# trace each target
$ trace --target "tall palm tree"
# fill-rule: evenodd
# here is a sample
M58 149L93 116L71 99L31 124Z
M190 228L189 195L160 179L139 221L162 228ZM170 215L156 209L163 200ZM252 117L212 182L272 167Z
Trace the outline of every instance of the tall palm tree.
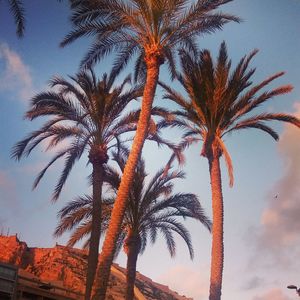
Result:
M140 116L131 151L124 172L112 214L111 222L106 235L100 258L99 277L99 299L104 300L112 261L114 256L116 242L120 233L122 222L125 212L131 182L133 181L134 172L148 131L151 109L159 76L160 66L166 61L173 78L175 71L175 53L179 46L197 52L196 37L206 33L211 33L222 28L224 24L233 21L239 22L239 18L216 10L222 5L233 0L212 0L208 1L198 0L191 4L190 0L110 0L84 1L74 0L72 4L73 14L71 19L75 29L67 35L60 46L64 46L83 36L95 36L93 44L80 65L84 67L88 67L112 53L117 53L113 71L118 72L124 68L133 56L137 57L135 68L137 76L145 74L145 85Z
M293 90L290 85L281 86L270 91L261 91L271 82L284 74L283 72L275 74L258 84L252 85L251 79L256 69L248 69L251 60L257 52L257 50L242 58L235 69L231 72L231 62L228 58L226 46L224 41L221 45L217 62L213 62L210 52L206 49L200 53L200 57L196 57L192 54L182 51L181 61L182 71L178 78L187 93L188 99L178 92L162 83L167 93L164 97L175 102L180 106L180 110L174 113L179 117L172 122L172 126L177 126L185 129L184 139L181 145L183 149L188 146L199 141L203 142L201 155L208 159L211 184L213 221L212 232L212 257L211 261L210 300L219 300L221 296L223 265L224 254L223 235L223 200L221 180L220 159L223 156L227 165L231 187L233 183L233 173L232 162L223 140L227 134L238 130L255 128L267 133L277 141L280 136L265 122L276 120L291 123L300 128L300 120L291 115L282 113L263 113L253 114L254 110L267 101L276 96L285 94Z
M8 0L9 7L11 12L13 15L16 26L16 33L18 37L23 37L25 28L24 24L25 24L24 10L22 1L18 0Z
M171 256L175 256L176 248L173 233L177 233L187 244L191 260L194 255L190 234L186 228L180 221L181 218L190 218L198 220L210 230L211 223L205 215L198 199L196 195L188 193L173 193L174 180L184 178L184 172L169 172L165 175L163 169L158 171L146 185L146 174L144 161L140 158L135 173L134 181L131 187L124 220L122 226L122 233L118 241L118 249L121 249L122 243L127 257L127 271L126 300L134 300L134 288L138 255L142 253L145 249L149 238L151 243L155 243L157 235L160 231L164 237ZM91 198L87 197L85 199L81 199L69 202L59 213L60 220L55 232L55 234L59 236L68 230L74 230L68 244L72 246L90 231L91 225L91 218L90 218L92 206ZM111 168L107 173L109 178L107 178L113 192L117 192L121 177L117 171ZM123 152L121 156L120 153L114 153L114 158L123 172L128 155ZM106 199L107 207L114 202L110 200ZM110 219L107 212L103 217Z
M63 171L55 188L52 199L56 201L59 197L63 187L75 163L82 157L83 153L88 152L88 161L92 166L92 177L93 199L92 222L86 286L86 298L89 299L95 275L98 258L98 252L101 227L101 198L104 170L104 166L108 160L108 151L120 144L119 137L122 133L136 129L137 113L129 113L124 116L121 115L128 103L141 95L142 90L137 87L125 90L126 84L130 82L130 77L125 78L123 82L118 86L113 87L115 76L108 76L104 74L101 81L97 80L93 70L79 72L74 78L70 76L71 82L59 77L54 78L50 83L52 91L39 93L31 99L31 109L26 113L26 117L31 120L41 117L50 116L49 120L38 130L33 132L27 137L15 145L11 155L18 160L23 156L28 156L42 141L51 139L48 149L60 145L68 144L62 150L58 152L39 174L34 183L34 188L37 186L50 166L62 157L65 161Z

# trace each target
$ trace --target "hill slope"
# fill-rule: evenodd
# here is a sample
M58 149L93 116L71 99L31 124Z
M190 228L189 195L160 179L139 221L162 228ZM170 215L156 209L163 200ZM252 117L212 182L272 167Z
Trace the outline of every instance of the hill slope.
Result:
M16 236L0 236L0 261L18 266L20 275L37 279L51 284L56 286L60 286L82 294L84 293L84 288L86 264L87 252L82 250L58 245L52 248L29 248L25 242L20 242ZM154 282L149 278L138 273L137 275L135 295L138 300L192 300L192 298L181 296L171 290L166 286ZM125 269L115 264L113 264L107 296L107 299L116 300L124 299L125 283Z

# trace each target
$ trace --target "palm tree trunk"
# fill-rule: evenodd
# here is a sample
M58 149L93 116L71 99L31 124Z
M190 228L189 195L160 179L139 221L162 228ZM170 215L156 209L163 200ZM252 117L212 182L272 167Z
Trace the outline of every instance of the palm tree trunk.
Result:
M210 290L209 300L221 300L222 279L224 256L223 226L224 211L223 206L223 197L222 192L221 173L220 166L219 155L214 153L211 158L209 158L210 177L211 181L212 201L212 212L213 216L212 235L211 265Z
M117 195L112 212L111 218L100 257L100 261L97 276L95 299L100 300L105 300L106 292L110 273L110 269L114 256L117 242L120 232L126 208L129 190L134 177L136 165L141 154L142 150L148 131L152 105L154 98L159 76L160 58L154 55L146 61L147 67L147 77L143 95L142 105L136 132L132 146L123 174Z
M133 300L134 298L134 289L136 274L136 270L137 260L140 248L140 242L139 237L130 237L128 242L126 246L127 246L127 263L126 284L126 300Z
M90 241L89 246L88 263L86 279L86 283L85 300L90 300L93 285L97 267L98 261L99 249L99 245L101 232L101 228L102 190L104 171L103 164L96 161L93 164L93 172L92 176L93 184L93 196L92 219L92 223Z

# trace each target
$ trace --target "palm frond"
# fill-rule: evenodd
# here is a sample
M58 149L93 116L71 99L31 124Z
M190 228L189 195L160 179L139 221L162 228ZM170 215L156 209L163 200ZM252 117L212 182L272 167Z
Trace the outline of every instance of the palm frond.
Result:
M83 142L76 143L72 145L66 154L66 158L63 170L60 177L58 182L55 187L54 190L52 197L52 201L56 201L58 199L64 185L65 184L69 174L71 171L76 161L79 160L85 149L85 148L87 141L83 141Z
M225 161L228 173L229 181L229 186L232 187L234 183L233 166L232 162L231 157L222 139L218 138L217 140L222 152L222 153L224 156Z
M10 9L12 14L13 14L16 26L17 26L17 36L19 37L23 37L25 29L25 19L24 14L25 14L23 5L22 1L18 0L9 0Z

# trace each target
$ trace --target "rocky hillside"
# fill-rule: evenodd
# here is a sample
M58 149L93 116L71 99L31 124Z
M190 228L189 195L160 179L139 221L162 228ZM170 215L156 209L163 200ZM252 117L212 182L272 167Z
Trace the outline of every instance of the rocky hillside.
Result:
M83 294L84 287L87 253L82 250L57 245L53 248L29 248L25 242L20 242L16 236L0 236L0 261L16 265L20 268L19 274L37 278L45 282L57 285ZM138 273L137 275L135 295L138 300L191 300L193 299L178 295L176 292L171 291L167 286L156 283L150 279ZM123 295L125 288L125 270L114 263L112 270L108 292L107 299L114 300L118 300L125 299Z

